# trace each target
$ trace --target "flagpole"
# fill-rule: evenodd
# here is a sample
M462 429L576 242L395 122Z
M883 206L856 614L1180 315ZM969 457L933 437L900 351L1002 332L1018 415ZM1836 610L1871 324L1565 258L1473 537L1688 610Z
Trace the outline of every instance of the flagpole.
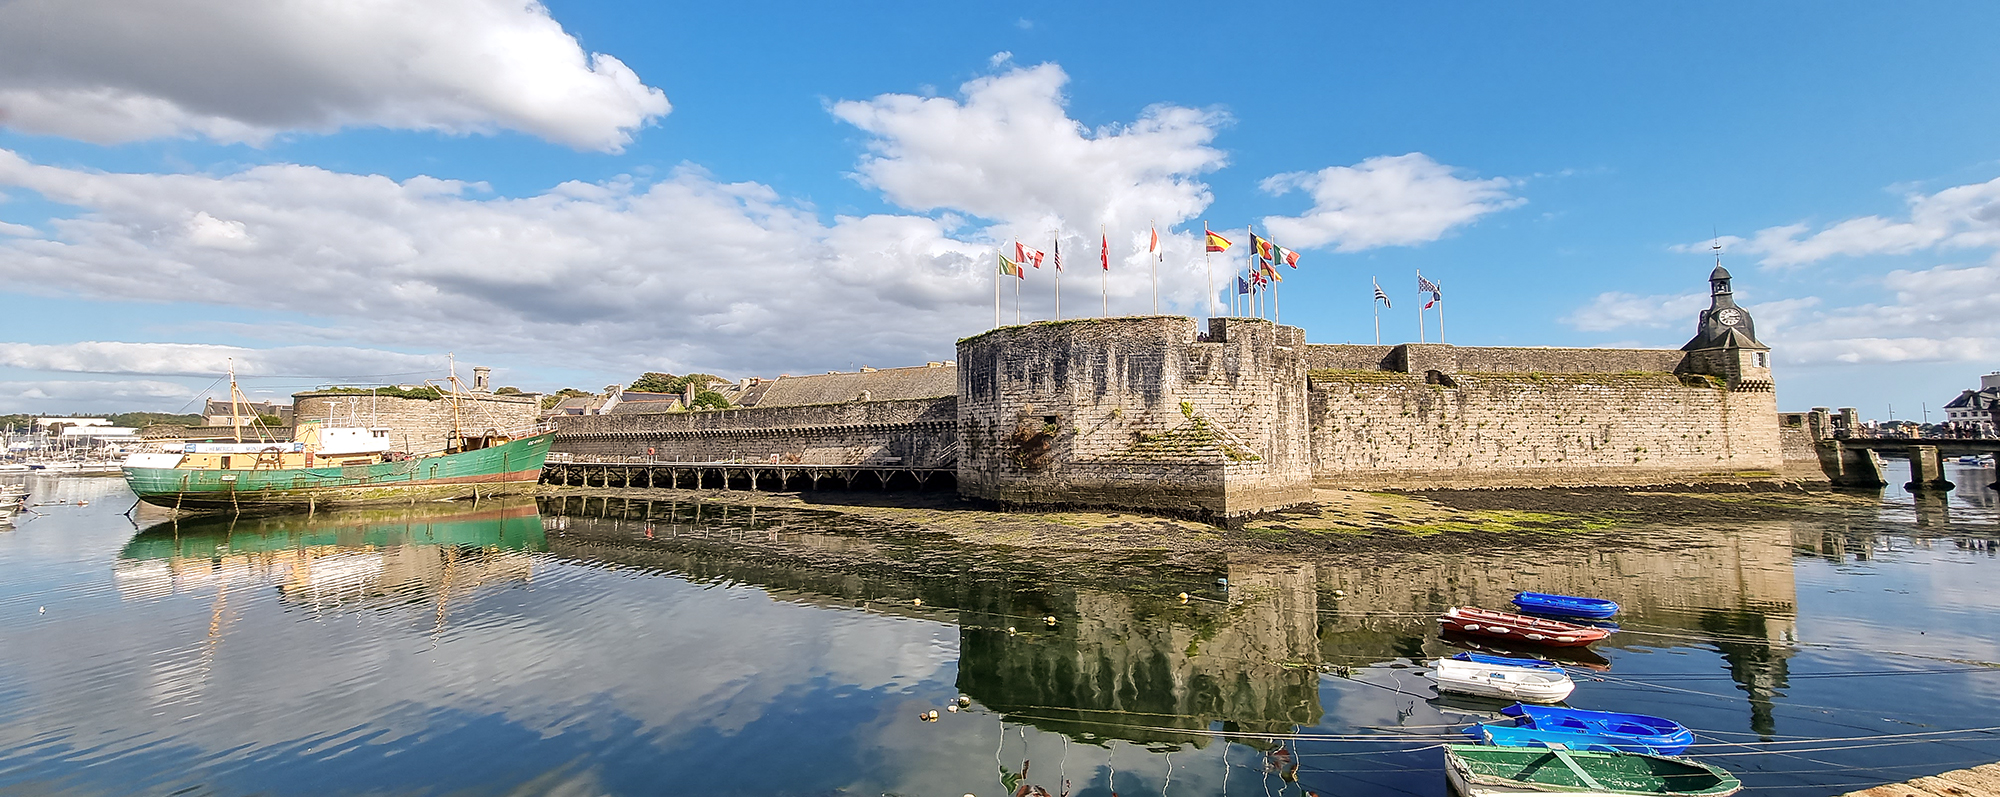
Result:
M1441 285L1438 285L1439 290L1435 293L1438 297L1437 301L1439 313L1440 343L1442 344L1447 342L1444 319L1444 310L1441 295Z
M1256 273L1256 262L1257 254L1256 239L1250 225L1246 224L1246 228L1248 255L1248 268L1251 273ZM1253 306L1252 311L1258 318L1262 319L1262 285L1254 283L1252 292Z
M1381 342L1379 318L1380 303L1379 298L1380 291L1379 284L1375 278L1371 276L1371 283L1375 288L1377 297L1371 297L1371 306L1374 316L1375 341L1378 346Z
M1055 233L1055 251L1056 255L1054 287L1055 291L1055 320L1061 321L1060 300L1060 275L1062 271L1060 256L1060 228Z
M1209 251L1208 228L1206 220L1204 220L1204 235L1201 245L1204 252L1204 262L1207 286L1207 292L1205 296L1203 314L1204 318L1213 318L1214 303L1212 264Z
M1156 220L1149 219L1149 229L1151 237L1151 245L1155 251L1156 261L1152 269L1153 315L1159 315L1158 294L1158 285L1157 278L1159 266L1163 261L1163 249L1158 245Z
M1001 324L1001 301L1000 276L997 261L994 275L995 303L994 328L997 329Z
M1418 311L1420 326L1420 343L1426 342L1424 323L1424 312L1423 303L1420 291L1420 296L1416 303ZM1421 281L1421 273L1419 269L1417 275Z
M1108 234L1105 225L1101 225L1101 298L1102 302L1101 317L1108 317Z
M1280 289L1277 287L1281 280L1274 279L1272 286L1274 323L1281 323L1281 310ZM1271 242L1273 258L1272 274L1277 275L1276 266L1281 264L1281 249L1276 245L1274 237Z

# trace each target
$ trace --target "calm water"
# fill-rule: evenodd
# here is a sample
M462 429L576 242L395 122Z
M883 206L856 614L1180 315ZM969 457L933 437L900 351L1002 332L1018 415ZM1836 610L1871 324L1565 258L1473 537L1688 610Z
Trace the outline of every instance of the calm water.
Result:
M1439 736L1496 706L1438 700L1415 662L1458 649L1435 636L1432 614L1460 602L1501 608L1517 588L1602 595L1624 603L1623 632L1579 658L1573 706L1668 715L1703 732L1698 753L1740 774L1756 793L1817 796L1998 759L2000 713L2000 619L1991 608L2000 578L2000 525L1990 469L1951 473L1964 488L1920 505L1893 488L1876 508L1839 519L1620 529L1616 536L1524 551L1319 561L1230 559L1078 582L1002 556L960 555L879 530L859 535L823 513L595 499L178 525L138 530L122 516L132 499L115 478L34 481L41 515L0 534L0 794L489 794L1000 795L1025 784L1078 795L1444 794ZM943 710L962 694L972 701L963 713Z

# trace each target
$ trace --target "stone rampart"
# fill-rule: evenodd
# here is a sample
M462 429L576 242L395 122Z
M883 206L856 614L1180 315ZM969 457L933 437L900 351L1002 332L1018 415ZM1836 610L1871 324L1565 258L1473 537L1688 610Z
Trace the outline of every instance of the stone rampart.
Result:
M957 398L948 396L939 398L751 408L689 412L557 417L558 432L552 450L586 458L594 456L651 456L658 460L702 462L751 461L833 465L896 464L924 467L949 466L956 442Z
M1310 501L1310 474L1306 420L1304 337L1302 330L1256 319L1210 319L1208 335L1197 336L1195 319L1183 317L1135 317L1036 323L999 329L958 342L958 481L961 493L1010 505L1079 505L1121 507L1228 518Z
M472 393L461 396L457 402L447 398L428 400L331 391L294 393L295 424L315 420L329 426L360 426L390 429L390 440L395 450L419 454L444 451L449 435L456 427L471 436L490 430L502 431L522 429L537 424L539 406L536 397Z
M1317 370L1372 371L1377 370L1417 373L1435 369L1445 373L1481 372L1486 373L1582 373L1679 372L1686 354L1678 350L1535 347L1462 347L1443 344L1358 345L1354 344L1314 344L1306 346L1309 368Z
M1639 484L1730 474L1775 474L1783 467L1773 394L1761 391L1730 391L1713 379L1660 373L1478 373L1461 370L1440 379L1416 373L1341 371L1314 371L1310 392L1314 475L1324 485L1344 487L1471 487Z

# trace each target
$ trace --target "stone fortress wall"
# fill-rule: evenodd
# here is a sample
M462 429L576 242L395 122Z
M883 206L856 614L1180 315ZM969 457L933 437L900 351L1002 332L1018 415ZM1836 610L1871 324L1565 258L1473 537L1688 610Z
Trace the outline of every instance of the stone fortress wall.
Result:
M1313 473L1322 484L1352 488L1409 488L1645 484L1722 474L1776 474L1782 467L1774 393L1763 390L1732 390L1725 379L1686 372L1684 351L1457 347L1440 344L1408 344L1397 346L1309 346L1308 360L1325 366L1310 372Z
M1310 502L1315 487L1358 489L1622 485L1774 477L1786 472L1787 445L1802 462L1802 444L1781 431L1765 347L1751 335L1748 314L1733 305L1727 272L1719 267L1709 276L1715 304L1701 316L1696 337L1681 350L1450 346L1445 344L1307 345L1303 330L1254 318L1210 318L1205 325L1181 316L1093 318L1002 327L959 341L955 363L776 380L741 394L761 403L741 410L563 417L555 449L586 457L651 456L657 460L896 465L955 469L960 494L1012 506L1084 506L1126 508L1226 520Z
M449 399L413 399L336 391L313 391L294 394L294 424L317 420L327 426L353 426L389 428L393 450L421 454L443 451L449 434L457 427L470 436L490 430L502 431L523 429L537 423L539 412L538 397L531 395L498 395L481 391L466 392L455 402Z
M1206 336L1197 334L1196 320L1172 315L1034 323L998 329L958 342L958 485L962 494L1010 505L1072 505L1134 508L1202 516L1231 517L1311 501L1303 330L1258 319L1210 319Z

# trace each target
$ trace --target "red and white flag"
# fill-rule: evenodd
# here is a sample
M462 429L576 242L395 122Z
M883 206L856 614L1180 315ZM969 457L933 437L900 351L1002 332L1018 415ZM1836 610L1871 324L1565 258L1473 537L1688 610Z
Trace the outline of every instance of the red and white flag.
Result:
M1151 233L1149 248L1148 250L1149 254L1160 255L1160 247L1159 240L1156 228L1152 228Z
M1108 233L1101 240L1101 261L1103 269L1108 271L1109 267L1108 244Z
M1017 256L1016 263L1027 263L1039 269L1044 258L1044 252L1028 247L1016 241Z

